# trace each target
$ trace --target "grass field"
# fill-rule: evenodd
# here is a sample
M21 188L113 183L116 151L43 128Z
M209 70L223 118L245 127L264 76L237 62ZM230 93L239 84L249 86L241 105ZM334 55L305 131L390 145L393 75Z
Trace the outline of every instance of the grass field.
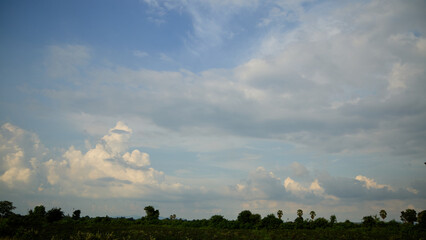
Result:
M156 225L142 225L138 224L130 225L102 224L83 224L53 223L37 230L29 228L22 228L18 229L14 237L0 238L1 239L44 239L59 240L63 239L80 240L93 240L97 239L114 240L134 240L150 239L163 240L183 239L187 240L210 239L269 239L352 239L399 239L403 240L418 239L426 239L423 231L419 231L412 227L393 229L379 227L375 227L371 229L361 228L341 229L337 228L315 229L280 229L270 230L262 229L258 230L252 229L228 229L181 227Z

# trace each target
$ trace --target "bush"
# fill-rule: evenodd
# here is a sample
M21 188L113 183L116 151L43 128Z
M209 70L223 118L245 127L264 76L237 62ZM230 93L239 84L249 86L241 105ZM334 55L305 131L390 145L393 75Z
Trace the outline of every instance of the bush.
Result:
M274 214L270 214L261 220L261 226L262 228L271 229L275 229L279 228L282 223L282 220L277 218L276 218Z
M329 223L327 219L321 217L316 219L313 222L313 227L316 228L325 228L327 227Z
M51 223L54 222L59 221L64 218L64 214L61 210L61 208L53 208L46 213L46 217L47 221Z

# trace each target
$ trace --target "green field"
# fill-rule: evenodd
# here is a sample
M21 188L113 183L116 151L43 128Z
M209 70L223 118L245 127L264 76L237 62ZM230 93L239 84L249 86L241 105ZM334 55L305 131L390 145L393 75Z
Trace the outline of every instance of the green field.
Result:
M120 219L112 219L102 218L101 221L93 219L74 221L71 219L65 219L58 222L48 223L20 225L15 228L3 229L3 236L1 239L73 239L77 240L102 239L121 239L125 240L136 239L219 239L402 239L425 239L426 231L416 226L405 224L375 226L371 228L364 227L360 224L355 224L350 227L345 227L343 223L336 223L334 227L310 229L283 229L284 224L277 229L225 229L208 226L197 227L185 226L194 223L181 221L180 224L172 225L164 224L160 221L154 225L138 220L133 221Z

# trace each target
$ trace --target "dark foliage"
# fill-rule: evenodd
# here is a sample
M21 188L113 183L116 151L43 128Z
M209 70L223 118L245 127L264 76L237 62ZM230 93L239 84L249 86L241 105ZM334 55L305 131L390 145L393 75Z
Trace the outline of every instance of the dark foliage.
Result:
M159 210L154 210L156 209L152 206L148 206L144 208L144 209L146 213L146 217L144 217L148 220L158 220L159 216Z
M284 222L273 214L268 215L262 219L259 214L254 214L247 210L241 211L236 221L226 219L220 215L215 215L208 219L193 220L173 219L159 219L159 211L149 206L145 209L147 216L136 220L132 218L113 218L108 216L91 218L87 216L80 218L81 210L73 211L72 217L64 215L60 208L54 208L46 212L42 204L29 211L28 215L10 214L6 217L0 218L0 239L113 239L243 239L408 239L422 239L426 234L424 226L425 211L420 212L416 217L419 224L402 224L394 220L387 222L383 222L376 216L365 216L361 224L348 221L340 222L334 221L333 225L327 219L320 217L314 220L297 217L294 222ZM333 220L333 216L329 219Z
M370 229L376 225L376 222L374 217L370 216L366 216L364 217L363 218L363 223L362 221L363 226L369 229Z
M278 218L276 218L274 214L269 214L261 220L261 228L270 229L278 229L282 223L282 220Z
M245 210L241 212L240 213L237 218L238 223L239 221L240 228L247 229L251 229L255 228L260 224L261 218L260 214L252 214L249 210Z
M416 211L413 209L406 209L406 211L402 211L401 213L401 217L400 217L403 222L407 223L414 224L415 221L417 221Z
M72 219L75 220L79 220L80 219L81 211L82 210L75 210L72 215Z
M13 203L9 201L0 201L0 217L7 217L13 214L13 213L12 211L17 207L13 206Z
M50 223L54 222L59 221L64 218L64 214L62 210L61 212L61 208L53 208L46 213L46 218L49 223Z
M324 228L328 227L329 223L328 220L327 220L324 218L321 217L316 219L313 222L313 224L314 228Z
M426 229L426 210L422 210L424 211L419 212L417 216L417 220L420 227L424 229Z

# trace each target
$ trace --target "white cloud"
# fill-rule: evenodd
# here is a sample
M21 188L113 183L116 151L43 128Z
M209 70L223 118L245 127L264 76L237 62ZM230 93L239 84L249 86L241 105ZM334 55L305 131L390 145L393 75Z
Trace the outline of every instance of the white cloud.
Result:
M123 122L119 121L114 128L113 128L109 130L109 134L104 136L102 139L103 140L105 144L104 145L105 149L113 156L115 157L117 154L121 154L126 148L128 144L128 141L132 132L132 129L131 129L126 125Z
M37 185L40 180L35 178L37 168L40 167L40 162L46 154L46 150L36 135L28 132L20 128L9 123L6 123L1 126L0 133L0 155L1 159L0 170L0 180L12 188L16 188L20 189L29 186Z
M391 191L395 191L392 187L388 185L380 184L376 183L374 179L371 179L361 175L359 175L355 177L355 179L361 182L363 182L363 186L367 188L368 189L382 189L386 188Z
M78 150L73 146L66 150L61 157L53 156L49 159L47 155L47 149L43 147L36 135L19 128L9 123L3 124L0 134L0 154L1 160L0 179L8 188L18 190L25 190L29 192L41 192L45 194L80 197L100 198L113 197L153 197L159 195L170 194L177 198L183 198L182 191L199 191L195 188L189 188L175 181L167 181L164 173L151 167L149 155L136 149L130 152L127 151L132 130L120 120L96 145L85 152Z
M142 153L138 150L134 150L131 154L128 152L123 155L123 159L128 163L131 165L134 165L138 167L149 166L150 164L149 155L146 153Z
M1 180L5 182L10 186L12 186L17 183L19 182L28 183L30 179L31 175L31 170L28 168L18 168L14 167L9 169L0 177L0 181Z
M325 199L337 201L339 200L336 196L325 194L325 190L320 186L318 179L316 179L307 186L304 186L298 182L297 182L289 177L287 177L284 181L284 186L286 190L286 191L290 192L296 196L300 198L305 198L308 196L313 194L315 196L320 198L321 199ZM312 196L309 197L312 198Z
M114 128L110 129L109 134L103 137L101 142L91 149L84 153L71 146L63 155L62 160L50 160L44 164L48 171L47 179L54 188L57 186L61 189L61 193L66 195L71 194L88 197L103 197L112 196L133 197L142 196L148 192L150 188L154 188L160 191L165 189L172 190L178 190L183 186L177 183L173 184L164 182L165 176L163 172L154 169L150 167L149 155L136 149L131 152L126 152L130 135L133 131L127 125L119 121Z

